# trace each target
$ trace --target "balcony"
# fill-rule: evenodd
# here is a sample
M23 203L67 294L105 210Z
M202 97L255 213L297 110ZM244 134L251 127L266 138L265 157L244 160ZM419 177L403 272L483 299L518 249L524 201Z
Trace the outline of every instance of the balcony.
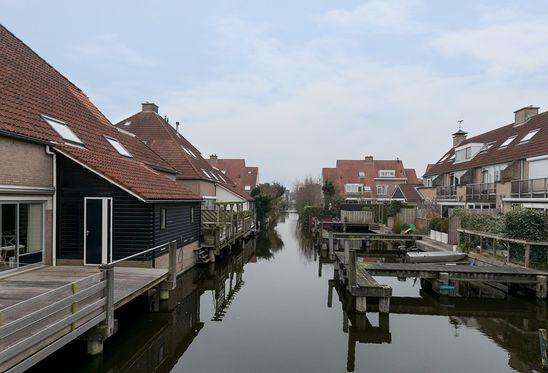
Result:
M466 184L466 202L496 202L496 187L495 183L477 183L475 184Z
M530 199L541 198L548 198L548 178L541 178L537 179L532 179L516 180L511 182L511 198L526 198Z
M457 198L456 186L440 186L436 188L436 195L438 200L456 200Z

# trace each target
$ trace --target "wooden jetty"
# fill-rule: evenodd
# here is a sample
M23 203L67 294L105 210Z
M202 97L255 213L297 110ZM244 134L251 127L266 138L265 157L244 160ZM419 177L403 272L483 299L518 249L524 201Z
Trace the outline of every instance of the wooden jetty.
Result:
M102 353L103 341L117 331L113 311L150 290L159 290L161 300L167 298L176 285L176 242L171 242L113 262L107 265L93 266L53 266L38 265L30 267L23 267L0 276L0 371L15 372L22 372L77 338L86 339L88 344L88 354ZM126 261L156 250L169 250L169 265L168 269L130 267Z

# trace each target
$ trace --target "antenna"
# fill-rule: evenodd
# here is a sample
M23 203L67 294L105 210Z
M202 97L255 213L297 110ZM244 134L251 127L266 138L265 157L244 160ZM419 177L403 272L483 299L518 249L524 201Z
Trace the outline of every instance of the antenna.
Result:
M458 120L458 125L459 123L458 128L460 130L462 130L462 124L463 120L461 119L462 120Z

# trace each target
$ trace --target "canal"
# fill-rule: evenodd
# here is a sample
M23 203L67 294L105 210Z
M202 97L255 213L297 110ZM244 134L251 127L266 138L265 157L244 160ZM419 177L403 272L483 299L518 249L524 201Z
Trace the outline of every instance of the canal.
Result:
M379 278L379 282L392 286L393 292L390 316L381 318L375 313L359 315L343 312L347 306L343 291L332 286L332 301L328 302L328 288L333 284L333 266L311 247L309 242L298 234L296 214L290 214L279 222L275 229L263 232L255 242L250 241L240 250L211 268L192 269L183 275L168 309L143 299L133 303L120 310L118 332L106 342L104 355L92 357L86 355L84 341L73 343L34 367L33 371L108 372L314 372L528 372L541 370L537 329L546 326L546 308L521 299L440 299L421 289L420 281Z

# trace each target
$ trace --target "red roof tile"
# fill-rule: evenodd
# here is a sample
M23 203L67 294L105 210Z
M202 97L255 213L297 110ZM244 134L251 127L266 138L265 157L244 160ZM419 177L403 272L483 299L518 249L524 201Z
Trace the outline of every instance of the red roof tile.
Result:
M84 93L6 29L0 25L0 131L8 135L16 135L49 142L59 151L77 161L144 200L197 200L201 198L175 182L168 177L155 171L151 167L170 172L174 172L169 164L135 137L120 133L92 103ZM41 115L45 115L63 121L82 141L85 148L65 144L64 140L45 122ZM134 157L128 158L121 155L107 142L105 135L119 140Z
M183 179L197 179L214 183L221 186L235 194L247 200L253 200L249 195L240 191L235 182L228 177L219 170L211 166L210 163L203 158L200 151L163 118L156 111L141 111L117 123L115 127L133 133L141 139L171 165L177 173L177 177Z
M490 149L479 153L469 161L461 162L455 164L451 159L455 152L455 148L452 148L443 155L438 162L427 168L425 176L432 176L445 173L501 163L533 157L548 154L548 111L534 116L523 124L516 126L512 123L504 126L467 139L458 145L460 147L467 144L478 143L486 144L494 142ZM530 141L520 144L520 140L529 132L538 129L540 130ZM500 145L511 136L517 136L506 148L500 148ZM444 162L439 162L445 158Z
M399 194L398 191L399 190L403 196L406 201L409 202L415 203L423 201L423 198L416 188L416 186L411 184L399 184L394 191L392 198L397 198L396 196Z
M216 167L224 173L238 185L238 189L248 194L257 186L258 174L258 167L248 167L245 163L245 159L219 159L215 160L210 158L209 161L212 166ZM245 190L246 185L251 189Z

